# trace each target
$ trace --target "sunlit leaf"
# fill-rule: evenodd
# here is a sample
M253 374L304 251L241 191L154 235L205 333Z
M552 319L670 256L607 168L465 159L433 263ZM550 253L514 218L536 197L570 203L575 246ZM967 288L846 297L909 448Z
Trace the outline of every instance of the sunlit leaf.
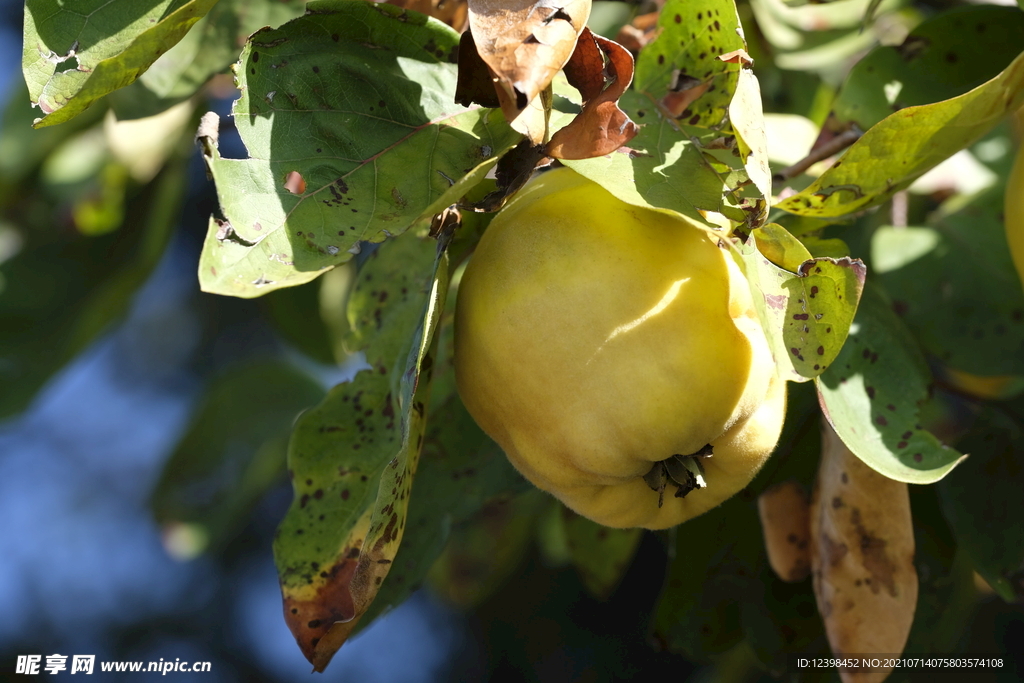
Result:
M640 128L639 134L624 148L601 158L564 162L579 173L600 184L623 201L640 206L667 209L701 220L699 211L722 211L725 185L732 189L748 180L741 161L728 152L736 142L729 130L719 130L727 119L741 64L719 58L745 48L735 4L727 0L703 0L699 3L671 0L665 4L658 21L659 37L641 52L636 63L634 89L623 96L618 104ZM721 158L706 156L705 150L714 147L725 151ZM742 175L729 183L737 168Z
M200 284L205 291L247 298L312 280L328 268L349 260L363 240L378 242L454 203L489 170L494 158L519 140L497 111L465 108L454 103L458 34L441 22L385 4L329 0L309 4L307 14L277 29L262 30L250 37L235 72L242 95L234 106L234 120L251 157L239 160L222 158L216 148L215 125L201 130L207 162L217 186L224 222L212 221L200 263Z
M757 80L750 69L742 69L739 74L736 91L729 107L730 120L737 134L737 146L750 179L766 202L772 197L772 176L768 156L768 146L761 100L761 95ZM766 203L765 210L771 208Z
M869 287L865 291L847 341L835 361L816 381L826 417L847 447L872 468L891 479L916 484L932 483L946 476L965 456L946 446L919 424L919 405L927 398L930 374L915 342L881 294L875 288Z
M901 109L871 128L828 170L804 190L778 203L775 207L799 215L826 217L844 215L880 204L943 160L979 139L1001 120L1004 115L1017 109L1024 101L1024 53L997 76L984 84L960 96L937 103Z
M880 46L855 64L833 105L835 114L842 122L853 122L865 131L898 109L952 99L993 78L1020 54L1022 47L1020 36L1024 34L1024 13L1014 8L986 5L954 8L918 25L899 46Z
M25 9L24 40L22 67L31 100L45 115L33 125L45 126L63 122L79 114L97 99L132 82L156 60L182 38L195 23L215 4L217 0L159 0L145 4L112 3L99 0L88 0L71 5L53 0L27 0Z
M818 376L834 363L842 348L858 305L865 278L864 263L854 259L811 258L810 254L790 236L786 243L766 238L774 233L788 235L780 226L769 224L765 230L755 230L745 244L739 246L753 300L781 376L788 380L805 381ZM768 259L772 257L794 269L789 271Z

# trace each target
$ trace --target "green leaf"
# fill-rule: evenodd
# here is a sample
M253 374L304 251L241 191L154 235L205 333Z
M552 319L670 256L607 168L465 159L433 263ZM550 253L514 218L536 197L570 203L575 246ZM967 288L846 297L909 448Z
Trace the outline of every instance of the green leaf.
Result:
M940 211L930 227L879 228L872 237L871 249L875 276L892 295L895 309L929 354L958 370L983 376L1024 374L1024 293L1009 254L1002 217L1004 187L994 187L984 192L965 205Z
M32 103L40 108L45 117L35 120L34 126L46 126L67 121L83 111L97 99L132 82L160 56L181 39L192 26L215 4L216 0L159 0L145 5L112 3L101 0L85 0L70 6L57 0L27 0L25 9L24 40L22 67Z
M954 474L937 485L942 506L959 546L969 557L975 569L1005 601L1019 601L1024 595L1024 526L1020 522L1024 517L1024 465L1024 433L1019 412L1021 405L1019 401L1011 406L1015 413L1006 412L990 407L984 409L973 428L959 444L972 455Z
M306 3L298 0L220 0L209 11L178 43L159 58L138 80L155 95L166 100L177 100L192 96L215 74L223 73L238 59L239 48L252 33L265 26L276 27L303 14Z
M973 585L973 572L963 552L958 551L956 540L943 515L939 502L937 486L916 486L909 489L913 514L915 542L914 562L918 578L918 599L912 628L904 651L912 653L932 653L937 654L953 652L975 605L975 595Z
M871 128L835 164L804 190L776 204L776 208L805 216L840 216L881 204L937 164L980 138L1001 120L1004 115L1017 109L1024 101L1024 54L1021 54L995 78L963 95L937 103L901 109Z
M307 14L277 29L262 30L250 37L235 72L242 95L233 108L235 122L251 158L241 160L223 159L216 150L215 127L208 124L200 134L226 222L212 221L200 262L200 285L205 291L249 298L312 280L326 269L349 260L363 241L379 242L389 235L397 235L461 198L492 167L495 158L520 140L496 110L466 109L454 103L458 34L440 22L387 4L329 0L310 3Z
M512 575L521 564L533 541L535 521L549 498L537 489L532 488L513 498L500 498L487 503L477 516L453 530L448 545L430 571L429 577L431 588L450 602L464 608L475 607L495 593Z
M26 243L20 252L0 265L0 419L21 411L46 381L126 312L134 294L156 266L173 231L185 189L185 164L177 157L156 180L128 202L124 229L94 238L45 230L33 223L23 227ZM43 213L48 224L51 214Z
M933 483L947 475L965 456L947 447L918 423L920 405L927 398L930 374L915 342L876 287L868 286L864 293L847 341L834 363L816 380L822 406L827 418L847 447L873 469L894 480L919 484Z
M913 29L900 46L879 46L858 62L850 72L834 104L834 113L841 122L854 122L864 131L892 113L906 107L942 101L958 96L997 76L1021 51L1020 35L1024 35L1024 13L1014 8L988 5L953 8L924 22Z
M635 88L655 102L684 85L707 84L707 89L690 111L683 113L679 119L693 126L714 127L724 120L736 88L739 64L721 61L718 56L746 48L735 5L732 0L668 0L659 14L656 39L642 50L636 63Z
M625 92L618 104L633 120L644 124L629 146L604 157L584 160L566 160L562 162L589 179L600 184L622 201L641 207L669 209L703 222L700 210L720 211L722 204L723 180L680 125L661 115L652 101L633 90Z
M587 26L595 33L602 36L615 36L623 26L629 24L635 13L635 7L626 2L611 0L593 0L590 15L587 21Z
M602 185L622 201L642 207L669 209L703 222L700 211L723 211L724 183L732 189L747 183L748 177L741 160L730 153L735 138L728 128L723 130L739 77L740 64L722 61L719 56L745 47L735 5L731 0L669 1L660 12L657 39L641 51L636 63L635 87L623 95L618 104L640 127L640 133L626 147L612 154L594 159L563 162L579 173ZM700 94L697 98L678 111L681 100ZM724 154L714 157L710 148L718 148ZM754 192L754 199L764 199Z
M869 49L879 39L874 31L863 29L862 25L870 0L849 0L841 2L808 4L800 7L787 6L778 0L751 0L750 6L758 31L773 49L771 54L754 55L759 67L775 67L789 71L784 77L788 80L802 72L818 73L825 81L836 82L848 71L848 64L857 54ZM904 3L899 0L885 2L890 10ZM892 23L903 23L898 19Z
M468 522L490 501L497 505L496 496L506 500L532 488L513 468L499 447L479 429L456 395L440 406L429 406L430 419L416 476L416 487L410 501L405 533L390 574L364 618L362 623L367 624L387 609L398 605L419 587L448 542L452 529Z
M777 678L782 677L789 667L789 658L794 655L806 656L816 654L827 655L828 649L823 627L809 579L795 583L787 583L777 577L765 560L759 565L760 572L751 599L742 602L741 613L744 634L748 643L764 666Z
M765 228L752 231L753 238L738 247L756 308L781 377L794 381L804 381L818 376L831 366L842 349L855 314L864 284L865 270L863 263L854 259L813 258L790 236L785 245L766 239L769 235L789 235L781 226L771 224ZM779 252L787 265L797 264L794 272L781 268L766 257L760 249L765 249L772 253Z
M428 408L429 419L420 461L416 474L416 492L410 499L406 532L394 561L393 570L360 625L364 625L384 611L399 604L418 588L445 547L453 528L470 520L489 502L498 497L513 497L532 488L514 469L501 450L476 424L456 394L453 351L454 326L451 308L456 296L453 287L448 294L448 303L438 335L437 361L434 366ZM370 261L365 270L374 267Z
M409 235L389 243L405 245L414 241L422 252L436 254L432 266L419 274L419 286L409 289L408 296L418 298L419 306L403 305L397 296L370 320L380 342L402 340L402 351L388 358L389 365L376 365L358 374L352 382L336 386L321 404L304 415L296 425L289 448L288 460L296 496L278 531L274 549L284 597L286 618L305 656L322 672L371 604L393 561L406 523L409 496L424 437L426 401L434 355L430 348L443 306L448 280L447 245Z
M828 647L809 580L793 583L784 582L772 571L768 562L762 533L755 543L760 550L760 559L754 570L758 572L751 599L744 601L741 610L742 629L748 643L764 666L775 676L787 669L789 655L828 654ZM786 417L778 447L746 490L758 496L773 485L788 481L797 481L809 491L815 482L821 450L820 410L816 392L811 384L789 385Z
M320 298L320 282L314 282L296 287L274 291L260 300L261 307L274 328L283 339L311 358L321 363L331 365L344 359L335 356L335 345L329 328L321 317Z
M599 600L608 600L629 568L643 535L643 529L616 529L605 527L576 514L561 506L569 559L579 574L585 587Z
M762 544L752 497L740 494L716 508L673 529L674 540L664 587L657 603L653 620L654 636L664 648L697 661L705 661L735 645L743 637L740 621L740 606L745 601L752 600L759 590L758 579L759 554Z
M385 316L394 320L410 320L421 314L424 297L432 283L424 278L424 273L429 273L435 257L433 241L418 238L410 234L408 238L388 240L369 255L361 267L348 298L347 313L350 331L343 343L349 352L365 351L368 363L383 374L400 363L407 351L410 330L405 325L385 324ZM393 387L399 377L391 377Z
M285 361L274 359L248 363L234 368L212 381L192 415L189 425L166 463L150 504L158 521L171 533L183 525L215 547L229 539L245 520L245 515L258 498L284 474L287 438L294 421L299 412L318 402L325 392L317 382ZM196 555L204 549L199 545L187 554Z

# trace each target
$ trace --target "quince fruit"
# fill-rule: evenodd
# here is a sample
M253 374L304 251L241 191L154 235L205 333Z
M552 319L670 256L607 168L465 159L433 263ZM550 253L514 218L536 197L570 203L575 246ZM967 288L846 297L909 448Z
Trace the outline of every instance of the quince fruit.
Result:
M542 173L519 192L491 222L467 267L459 287L455 324L455 371L460 395L474 419L504 450L511 463L537 487L552 494L577 513L608 527L666 528L688 520L723 502L748 484L775 447L785 414L785 382L779 379L744 276L727 249L701 228L679 216L625 204L599 185L565 168Z

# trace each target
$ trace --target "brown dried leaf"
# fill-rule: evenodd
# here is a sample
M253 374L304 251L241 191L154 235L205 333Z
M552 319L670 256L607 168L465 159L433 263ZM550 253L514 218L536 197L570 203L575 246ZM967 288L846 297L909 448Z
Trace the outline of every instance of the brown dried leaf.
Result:
M707 91L711 84L712 80L702 81L677 70L673 77L673 82L669 90L660 102L661 108L670 116L677 119L687 110L692 103L698 99Z
M637 135L639 128L618 105L618 100L632 81L634 67L632 55L619 44L591 33L589 29L584 29L571 59L564 67L568 82L580 91L583 99L583 109L571 123L555 133L547 146L547 154L555 158L574 160L592 158L612 153Z
M636 54L657 36L657 23L659 12L655 11L635 17L630 23L622 27L614 40L631 52Z
M352 528L333 567L325 568L319 581L311 581L309 585L300 590L284 590L283 601L286 622L304 655L317 671L323 671L332 656L341 646L348 634L355 626L361 613L357 608L351 587L352 582L360 562L361 552L369 528L373 510L369 507ZM337 623L343 629L332 629Z
M787 582L796 582L805 579L810 573L810 511L807 493L798 481L789 480L775 485L763 492L758 499L758 510L770 566L780 579Z
M745 66L749 66L753 64L753 60L744 49L738 49L718 56L719 60L726 63L740 64Z
M918 580L914 563L915 544L907 484L887 478L866 465L846 447L828 424L823 422L823 452L811 508L811 558L815 596L832 651L838 657L875 653L897 656L904 650L914 616L918 592ZM840 675L844 683L880 683L890 674L890 670L840 669Z
M590 0L469 0L469 24L480 56L489 67L497 81L504 114L512 124L534 99L547 89L555 75L571 57L577 40L589 17L591 5Z

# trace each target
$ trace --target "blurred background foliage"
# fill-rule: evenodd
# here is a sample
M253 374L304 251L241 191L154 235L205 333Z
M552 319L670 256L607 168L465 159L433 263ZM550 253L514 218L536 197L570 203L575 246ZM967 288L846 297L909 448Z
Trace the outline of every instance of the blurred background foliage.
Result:
M211 109L222 115L220 147L225 157L246 157L226 111L237 94L226 71L250 31L300 15L303 2L221 2L137 82L102 98L63 125L32 130L33 110L17 67L23 7L11 1L0 4L0 83L6 96L0 135L0 488L0 669L13 668L16 654L95 653L101 659L210 659L216 680L291 680L308 669L283 622L270 542L291 497L284 458L295 417L366 365L364 354L346 351L348 296L371 250L313 282L248 301L199 293L194 271L216 197L193 141L201 113ZM828 652L809 586L782 583L768 570L752 501L772 481L793 478L810 486L819 449L817 401L810 385L794 385L781 449L750 488L728 504L670 533L609 532L586 523L519 482L457 403L445 366L451 319L443 320L433 399L443 422L465 428L427 431L425 457L433 459L416 481L434 500L459 498L441 530L406 535L409 583L389 585L355 637L324 675L330 680L465 680L606 681L671 676L674 681L753 681L786 675L787 654ZM793 233L841 239L869 265L869 276L922 350L933 377L923 415L933 432L973 456L940 485L911 487L921 594L908 652L999 654L1007 661L1001 670L972 672L971 681L1024 679L1024 511L1019 493L1024 485L1024 296L1007 254L1000 212L1005 183L1022 131L1008 120L879 208L839 220L772 215ZM999 73L1024 47L1024 15L1014 4L978 5L941 0L842 0L828 4L745 0L737 4L764 100L770 157L776 172L802 159L822 132L868 128L897 108L953 98ZM639 26L657 3L595 1L591 28L608 37ZM470 466L486 472L470 496L452 478ZM800 191L823 169L812 166L775 191ZM942 675L895 673L891 680L942 679ZM661 586L690 586L660 599Z

